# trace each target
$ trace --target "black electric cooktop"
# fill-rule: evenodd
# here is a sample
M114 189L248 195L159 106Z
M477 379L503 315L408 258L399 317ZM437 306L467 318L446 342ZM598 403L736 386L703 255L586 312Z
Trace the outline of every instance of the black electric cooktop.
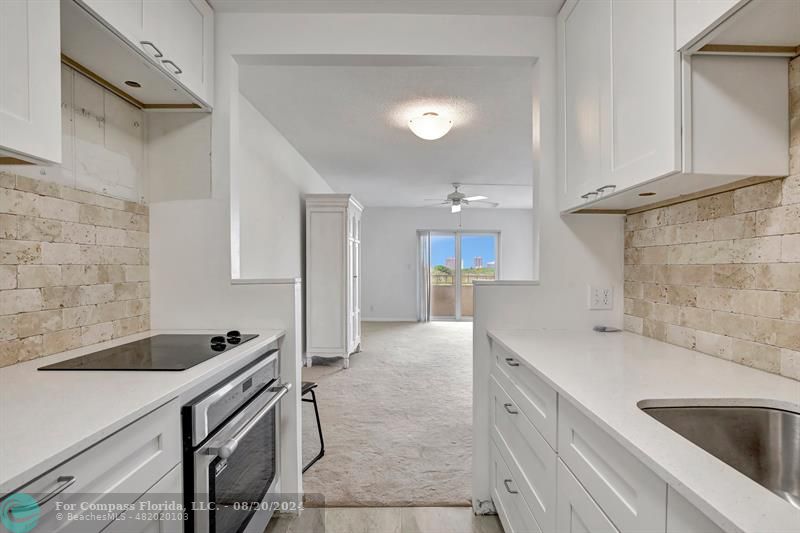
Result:
M97 371L180 371L190 368L251 340L258 336L251 334L241 334L237 331L230 331L226 335L190 334L161 334L56 363L37 369L43 371L57 370L78 371L88 370Z

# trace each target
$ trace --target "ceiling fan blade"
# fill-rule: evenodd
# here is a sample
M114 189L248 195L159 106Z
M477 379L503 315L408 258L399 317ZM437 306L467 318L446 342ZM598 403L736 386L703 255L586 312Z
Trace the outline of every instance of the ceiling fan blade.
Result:
M490 207L498 207L500 204L497 202L493 202L485 200L476 200L470 203L475 203L484 204Z
M470 201L477 201L486 200L489 198L486 196L478 195L480 196L474 196L463 198L463 200Z
M441 202L442 200L442 198L430 198L422 200L428 202L432 201Z

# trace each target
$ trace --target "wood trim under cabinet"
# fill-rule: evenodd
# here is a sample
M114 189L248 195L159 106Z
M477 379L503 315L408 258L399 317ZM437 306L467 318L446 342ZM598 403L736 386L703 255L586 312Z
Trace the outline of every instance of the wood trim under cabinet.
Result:
M170 104L152 104L144 103L122 90L65 54L61 54L61 62L67 65L124 100L130 104L140 109L147 110L192 109L201 109L201 106L194 103L190 103L182 104L178 103Z
M759 45L721 44L707 44L699 49L696 53L705 54L757 55L764 55L794 57L800 54L800 46Z

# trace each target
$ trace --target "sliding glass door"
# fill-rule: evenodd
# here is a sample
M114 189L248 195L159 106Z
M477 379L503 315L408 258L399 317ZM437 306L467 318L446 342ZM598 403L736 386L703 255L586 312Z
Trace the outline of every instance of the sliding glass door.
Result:
M497 280L498 270L498 246L499 234L495 232L430 232L430 242L429 266L425 274L430 276L429 280L429 291L424 291L429 299L430 318L437 320L453 320L470 319L473 315L473 282L477 280Z

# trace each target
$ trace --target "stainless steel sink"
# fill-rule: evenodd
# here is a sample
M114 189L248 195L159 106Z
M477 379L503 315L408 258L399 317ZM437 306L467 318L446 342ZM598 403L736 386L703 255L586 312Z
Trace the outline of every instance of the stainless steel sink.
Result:
M800 413L768 407L754 407L715 405L703 406L653 406L657 401L639 403L643 411L671 429L796 507L800 509Z

